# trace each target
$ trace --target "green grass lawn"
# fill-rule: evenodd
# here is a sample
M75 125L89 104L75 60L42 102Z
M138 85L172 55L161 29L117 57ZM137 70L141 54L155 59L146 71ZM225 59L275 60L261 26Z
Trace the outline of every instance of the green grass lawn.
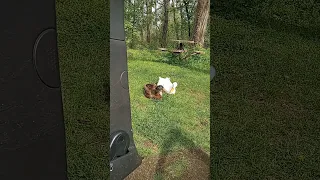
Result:
M63 99L66 130L68 174L70 180L92 179L97 180L107 179L109 172L108 164L109 136L109 125L108 121L109 113L109 102L105 100L107 92L105 87L108 86L109 76L108 70L109 66L108 56L109 50L109 27L108 29L109 14L107 2L102 0L83 1L81 0L71 0L59 1L56 2L57 16L57 22L58 42Z
M320 87L320 43L306 39L294 34L283 33L268 29L261 29L239 21L232 21L216 17L212 19L211 38L211 61L217 69L217 76L211 84L211 141L213 142L211 151L213 160L211 173L214 179L320 179L320 173Z
M128 62L129 76L130 96L133 128L135 141L139 154L145 158L156 155L162 155L188 149L197 148L201 149L209 154L210 148L210 97L209 50L203 57L191 59L183 63L167 54L158 51L138 50L128 50ZM164 94L162 101L151 100L144 97L142 89L145 84L150 83L157 83L159 77L170 77L172 82L177 82L178 84L175 95ZM181 163L175 166L178 173L183 165Z
M210 147L213 160L211 174L217 179L320 179L320 173L320 117L320 43L298 36L255 27L242 22L216 18L212 21L211 38L211 60L217 69L217 76L211 84L211 99L209 99L209 70L208 51L203 58L195 58L185 64L159 52L129 50L129 76L132 116L135 140L139 153L145 157L198 147L208 152ZM91 1L57 1L57 19L59 54L67 141L68 175L70 180L93 179L107 179L109 171L108 167L109 103L105 98L109 77L108 69L109 33L108 24L109 18L108 1L95 0ZM144 98L141 89L145 83L157 82L159 76L168 77L178 82L177 95L166 95L162 101L157 102ZM211 137L209 137L209 102L211 102ZM184 169L184 163L174 164L175 170ZM209 145L210 138L213 144Z

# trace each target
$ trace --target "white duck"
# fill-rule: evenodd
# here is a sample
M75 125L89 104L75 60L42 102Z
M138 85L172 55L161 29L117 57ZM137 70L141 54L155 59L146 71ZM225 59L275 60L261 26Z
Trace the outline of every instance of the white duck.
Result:
M165 88L163 88L166 93L171 94L175 94L177 85L178 85L177 82L171 83L170 78L166 77L167 78L163 78L159 77L159 81L158 81L157 85L161 85Z

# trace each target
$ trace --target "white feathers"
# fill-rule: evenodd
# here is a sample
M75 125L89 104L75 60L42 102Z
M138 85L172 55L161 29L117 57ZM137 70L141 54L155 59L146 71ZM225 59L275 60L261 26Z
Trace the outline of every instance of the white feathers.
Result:
M175 94L177 85L178 85L177 82L171 83L170 78L166 77L167 78L163 78L159 77L159 81L158 81L157 85L162 85L164 89L165 92L169 94Z

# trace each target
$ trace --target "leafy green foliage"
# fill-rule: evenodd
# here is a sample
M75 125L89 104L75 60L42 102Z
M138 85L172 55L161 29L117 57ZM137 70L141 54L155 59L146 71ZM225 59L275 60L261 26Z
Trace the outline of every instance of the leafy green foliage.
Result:
M155 5L154 1L148 1L148 7L151 7L151 14L147 12L146 1L140 0L136 0L134 1L125 1L125 21L126 37L126 41L128 45L131 49L156 49L160 47L160 43L162 39L162 29L164 16L163 3L158 1ZM192 39L194 25L196 4L198 2L195 0L181 0L179 1L175 1L175 6L173 7L171 3L168 8L169 14L168 31L167 36L168 44L173 39L177 39L188 40ZM149 44L146 40L147 34L147 29L148 23L150 26L150 32L151 40ZM209 47L209 31L206 31L205 38L205 47ZM190 22L191 37L189 37L189 24ZM185 10L188 9L188 12Z

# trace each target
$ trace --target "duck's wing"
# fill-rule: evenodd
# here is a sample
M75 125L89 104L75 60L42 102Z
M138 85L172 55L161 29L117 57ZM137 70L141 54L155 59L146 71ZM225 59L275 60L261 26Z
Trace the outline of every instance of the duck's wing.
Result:
M144 90L149 90L150 91L154 89L155 89L156 86L153 84L146 84L144 88L146 89Z
M170 78L169 78L166 80L168 84L172 84Z
M162 96L161 95L157 93L157 94L154 95L153 98L158 100L162 98Z
M166 85L168 90L172 90L170 89L174 86L173 85L169 79L168 78Z
M144 89L149 89L150 88L150 84L145 84L144 87Z

